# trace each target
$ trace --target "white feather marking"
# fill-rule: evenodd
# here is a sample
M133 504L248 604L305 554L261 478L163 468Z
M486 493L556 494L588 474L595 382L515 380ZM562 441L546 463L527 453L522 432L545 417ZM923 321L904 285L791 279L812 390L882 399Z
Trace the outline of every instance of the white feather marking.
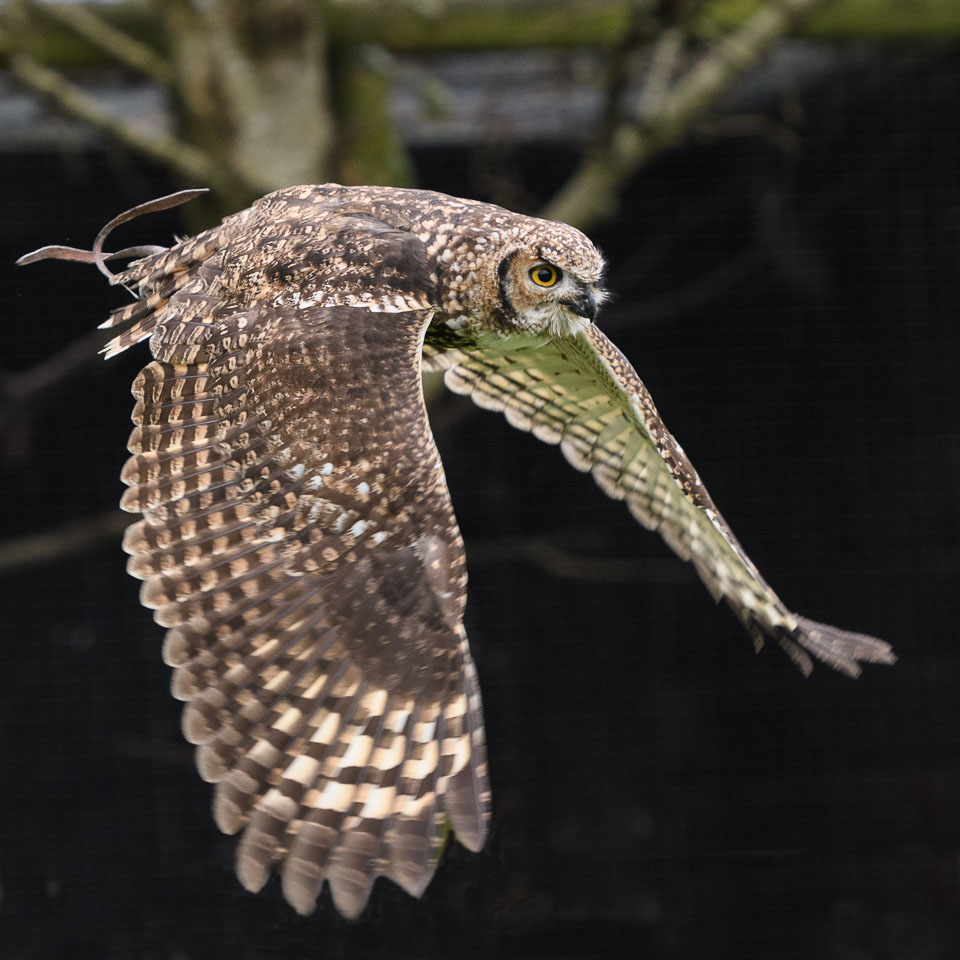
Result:
M433 740L436 730L436 720L428 722L422 722L417 724L414 729L413 738L417 743L425 743Z
M424 813L431 809L435 802L435 793L431 791L418 798L407 796L399 796L396 813L412 819L418 818Z
M312 805L320 809L330 809L343 813L347 811L352 803L354 788L354 784L343 784L331 779L325 786L316 802Z
M363 735L353 737L341 759L339 766L342 768L354 766L365 766L369 755L373 745L373 739L369 736Z
M396 786L373 788L367 797L360 812L360 817L364 818L387 819L394 805L396 798Z
M576 469L582 472L587 472L591 469L592 464L588 456L584 454L573 439L565 437L561 440L560 447L562 452L569 463Z
M404 756L406 740L403 736L398 735L393 738L389 747L381 747L376 750L370 761L370 765L381 771L391 770L399 765L402 761Z
M305 787L312 783L316 777L320 765L319 761L312 757L305 755L300 755L294 759L284 772L284 777L291 780L295 781Z
M293 708L288 708L278 720L273 724L273 728L283 733L288 734L294 732L301 722L303 715L299 709Z
M296 801L282 793L279 789L273 787L265 794L257 806L264 811L281 822L285 823L295 818L298 811L298 805Z
M531 429L532 434L537 438L547 443L556 444L561 438L561 432L552 425L540 422L542 423L534 423Z
M452 777L464 767L470 756L471 748L469 735L465 734L454 738L445 738L440 745L440 753L445 758L450 758L451 766L446 778Z
M455 393L463 395L470 395L473 389L474 380L464 378L457 368L448 368L444 373L444 382L446 387Z
M280 751L266 740L258 740L248 752L249 758L265 768L272 768L276 761L280 755Z
M528 431L532 428L533 423L530 417L515 406L507 405L504 409L505 417L509 424L518 429Z
M311 742L323 744L329 744L336 735L340 724L340 714L336 712L329 712L311 736Z
M439 748L436 740L424 745L423 755L419 759L411 758L405 763L402 776L418 781L425 779L437 767L439 756Z
M478 407L496 412L504 411L504 401L502 397L495 393L488 393L478 382L471 393L471 397Z
M348 533L355 538L359 538L367 527L368 525L367 521L362 520L358 520L350 527Z

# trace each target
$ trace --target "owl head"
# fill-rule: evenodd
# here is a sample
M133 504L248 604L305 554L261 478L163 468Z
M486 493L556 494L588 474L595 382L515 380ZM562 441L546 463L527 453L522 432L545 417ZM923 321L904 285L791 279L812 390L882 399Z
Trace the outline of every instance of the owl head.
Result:
M530 248L515 249L503 257L498 265L498 285L502 317L520 332L558 337L576 334L595 319L598 306L604 297L597 285L602 264L596 251L592 250L593 256L578 257L538 244Z
M578 230L565 224L515 215L515 222L506 234L503 253L497 265L497 282L499 317L519 333L553 338L574 335L594 320L603 293L599 286L603 265L602 257L592 242Z
M472 332L502 337L531 336L537 339L565 337L578 333L592 322L605 296L600 284L604 261L594 244L580 231L565 224L514 214L486 205L482 224L465 225L461 245L451 244L447 270L442 271L449 293L441 299L451 308L448 313L460 315L450 323L452 327L468 326Z

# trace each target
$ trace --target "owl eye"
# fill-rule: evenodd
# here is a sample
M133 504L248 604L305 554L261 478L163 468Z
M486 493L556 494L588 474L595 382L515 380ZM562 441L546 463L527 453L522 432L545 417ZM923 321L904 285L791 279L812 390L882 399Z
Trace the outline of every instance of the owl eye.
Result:
M556 284L562 278L562 273L558 268L546 263L540 263L530 269L529 274L532 281L539 286L544 287L550 287Z

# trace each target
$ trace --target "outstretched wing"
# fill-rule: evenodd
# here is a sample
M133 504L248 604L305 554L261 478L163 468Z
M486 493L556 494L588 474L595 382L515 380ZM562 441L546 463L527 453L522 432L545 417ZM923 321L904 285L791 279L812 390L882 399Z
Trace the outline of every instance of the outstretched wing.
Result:
M724 598L745 626L759 649L765 635L774 638L806 674L813 668L809 653L853 677L860 673L859 661L893 663L894 656L888 644L871 637L844 631L792 614L766 583L730 531L686 455L664 425L645 387L624 355L593 324L578 335L532 346L514 347L507 341L455 348L428 333L424 351L424 368L445 370L445 383L452 391L469 396L481 407L503 412L509 422L548 443L558 444L570 463L579 470L590 472L607 495L625 501L632 515L647 528L658 531L680 558L691 562L715 599Z
M326 879L341 914L359 915L377 875L386 875L417 897L436 868L445 811L460 840L473 850L482 847L489 822L489 799L479 692L462 624L466 580L462 545L423 405L419 374L421 341L431 313L415 269L373 282L375 262L425 259L418 240L371 218L339 219L331 227L303 195L292 195L290 217L275 197L168 251L141 261L117 279L138 289L141 300L119 311L107 325L132 324L107 349L112 354L149 335L155 359L138 376L123 508L144 515L125 535L130 573L143 580L142 599L167 631L163 656L174 667L173 694L186 702L182 724L204 778L217 783L214 817L225 833L245 829L237 857L237 873L247 889L258 890L282 857L284 896L299 912L310 913ZM375 311L345 304L337 280L351 271L350 290L364 290ZM367 287L359 278L367 257Z

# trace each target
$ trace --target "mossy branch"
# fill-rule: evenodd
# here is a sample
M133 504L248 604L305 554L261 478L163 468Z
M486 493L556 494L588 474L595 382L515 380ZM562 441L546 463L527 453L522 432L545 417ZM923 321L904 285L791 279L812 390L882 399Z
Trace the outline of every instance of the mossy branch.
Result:
M57 72L43 65L28 55L15 53L9 57L8 67L12 75L26 86L53 99L64 112L100 131L150 159L163 164L183 178L194 183L208 184L218 189L227 189L231 182L220 167L212 162L203 151L168 134L159 134L127 121L106 108L95 98ZM0 36L0 44L6 39Z
M547 206L542 215L584 228L615 214L621 187L654 157L681 142L735 81L802 20L824 5L828 0L774 0L755 12L743 25L727 34L683 76L665 90L657 101L645 97L641 117L616 124L606 139L586 157L568 181Z
M635 0L478 0L430 4L399 0L310 0L314 7L325 19L331 44L377 44L393 51L416 51L588 47L613 48L620 42L636 8ZM907 3L902 0L840 0L803 24L804 35L827 41L852 39L895 42L947 42L960 38L960 4L955 0L929 0ZM27 53L61 69L104 65L110 61L101 46L79 33L62 18L46 16L46 10L76 9L74 4L44 4L44 19L38 17ZM160 48L162 11L172 0L156 3L131 0L97 6L96 18L147 46ZM755 13L764 0L709 0L698 5L702 12L697 16L728 27L738 26ZM662 27L652 14L649 19L647 38L653 40ZM7 0L3 12L14 4ZM657 5L650 0L651 13Z
M91 44L118 64L145 75L164 86L170 86L174 80L173 70L170 64L153 49L112 24L88 7L79 4L55 5L28 0L20 0L19 5L32 14L49 19L66 27L78 36Z
M339 179L344 183L410 186L414 183L414 173L399 132L393 124L389 107L390 88L393 83L391 57L382 47L360 46L343 48L338 53L334 89L338 92L339 136Z

